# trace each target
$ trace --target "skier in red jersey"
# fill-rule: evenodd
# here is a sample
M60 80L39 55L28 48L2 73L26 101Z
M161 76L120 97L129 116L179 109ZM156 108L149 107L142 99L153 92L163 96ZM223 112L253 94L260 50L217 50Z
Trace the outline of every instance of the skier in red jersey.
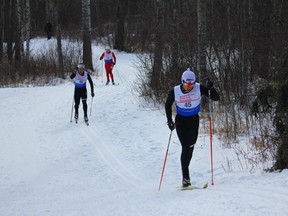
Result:
M116 57L114 53L114 51L113 53L108 45L105 49L105 52L103 52L100 58L101 61L104 58L105 65L106 75L107 80L106 85L108 85L110 81L110 77L111 78L112 84L115 85L114 78L112 71L114 66L116 63Z

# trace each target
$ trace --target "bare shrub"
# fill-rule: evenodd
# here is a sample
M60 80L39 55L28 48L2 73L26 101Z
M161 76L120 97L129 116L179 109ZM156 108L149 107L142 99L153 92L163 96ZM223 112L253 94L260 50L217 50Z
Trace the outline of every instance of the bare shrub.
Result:
M38 86L50 84L55 82L55 78L59 78L58 68L57 65L58 57L57 59L56 45L51 43L48 47L33 52L33 49L31 52L32 57L22 60L21 64L16 64L12 65L4 61L0 66L0 70L6 72L0 74L0 87L12 87L33 85ZM81 55L82 49L82 44L79 40L75 39L76 40L67 40L63 45L62 52L63 50L64 70L66 75L70 74L77 64L82 61Z

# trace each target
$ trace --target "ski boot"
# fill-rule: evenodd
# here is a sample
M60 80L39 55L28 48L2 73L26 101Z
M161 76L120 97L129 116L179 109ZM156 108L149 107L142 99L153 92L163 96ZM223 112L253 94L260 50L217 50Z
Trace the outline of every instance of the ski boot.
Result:
M106 85L108 85L110 81L108 80L106 83Z
M75 112L75 113L74 117L77 124L78 121L78 112Z
M84 116L84 120L88 127L89 124L88 121L89 121L87 116Z
M89 117L85 116L84 117L85 122L88 122L88 118Z
M183 179L182 184L182 186L183 188L191 186L190 179L189 178L187 179Z
M112 79L112 84L115 85L114 79L113 81Z

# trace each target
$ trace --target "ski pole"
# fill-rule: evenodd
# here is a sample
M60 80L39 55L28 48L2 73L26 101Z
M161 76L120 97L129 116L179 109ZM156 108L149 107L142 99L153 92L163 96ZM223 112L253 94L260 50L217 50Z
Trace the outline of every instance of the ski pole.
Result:
M161 175L160 182L159 186L158 191L160 191L163 177L164 176L164 172L166 164L166 162L168 155L169 148L172 134L172 130L169 137L169 139L168 144L164 160L164 165L163 163L162 171Z
M103 61L102 59L101 63L101 67L102 77L102 84L103 82L104 72Z
M210 89L208 90L209 100L209 113L210 117L209 117L210 133L210 153L211 169L211 184L214 185L213 167L213 154L212 139L213 128L212 127L212 104L210 100L211 96Z
M120 79L122 84L123 84L123 82L122 77L121 77L119 72L115 64L114 66L118 75Z
M73 110L74 100L74 96L75 92L73 95L72 106L71 111L71 115L70 122L72 122Z
M90 117L92 113L92 108L93 100L93 96L91 100L90 113Z

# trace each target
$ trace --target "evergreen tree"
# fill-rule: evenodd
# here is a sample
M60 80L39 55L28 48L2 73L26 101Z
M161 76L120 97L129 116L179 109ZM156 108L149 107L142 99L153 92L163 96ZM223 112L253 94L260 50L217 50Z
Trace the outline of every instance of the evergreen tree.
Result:
M288 117L287 113L288 109L288 76L287 78L288 70L288 47L283 56L278 69L276 77L276 88L275 92L276 104L277 104L276 109L276 113L274 121L279 138L280 143L277 154L276 162L274 166L277 169L284 169L288 168Z
M252 109L253 114L256 116L261 113L265 115L267 114L273 116L273 121L276 132L276 136L270 140L271 144L270 145L276 147L275 163L273 168L279 170L288 169L288 117L287 113L288 107L288 79L287 75L288 71L288 47L279 62L278 69L276 70L276 74L274 78L270 83L266 83L263 88L259 88L257 95L257 99L253 102Z

